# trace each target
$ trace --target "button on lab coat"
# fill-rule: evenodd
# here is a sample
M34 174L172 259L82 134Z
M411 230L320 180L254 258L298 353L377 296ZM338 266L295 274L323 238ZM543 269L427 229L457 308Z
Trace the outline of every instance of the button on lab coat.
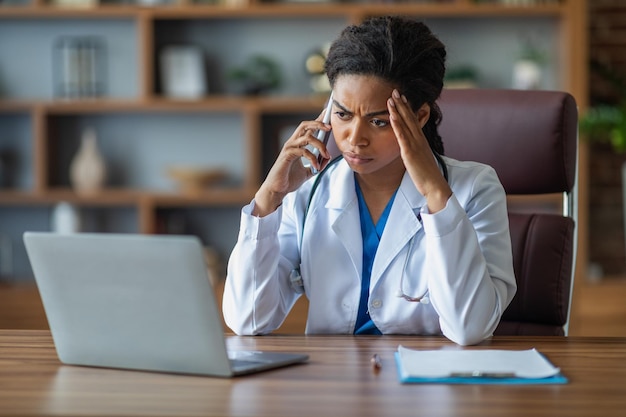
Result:
M383 334L444 335L458 344L474 344L491 335L516 291L505 194L494 170L487 165L444 158L448 168L449 182L453 192L445 208L434 214L428 213L425 201L406 172L395 198L373 263L368 309L371 318ZM243 208L238 240L229 260L223 303L225 322L236 333L249 335L269 333L280 326L300 294L290 279L291 272L299 268L309 305L306 332L310 334L352 334L357 316L360 292L363 249L358 205L353 173L345 161L340 161L324 173L313 196L305 218L314 178L286 197L278 210L262 219L251 215L254 202ZM430 303L412 302L398 296L400 292L412 297L427 297Z

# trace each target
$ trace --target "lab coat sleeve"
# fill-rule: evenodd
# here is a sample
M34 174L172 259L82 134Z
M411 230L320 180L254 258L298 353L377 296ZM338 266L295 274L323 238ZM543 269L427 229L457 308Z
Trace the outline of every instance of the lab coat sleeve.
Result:
M222 306L223 313L226 325L238 335L253 335L269 333L280 326L299 296L289 284L289 275L294 266L281 253L281 245L278 234L283 214L283 206L271 214L262 218L251 215L254 202L242 209L238 240L229 259ZM283 248L286 253L293 252L298 248Z
M516 284L513 269L511 244L505 194L494 170L486 166L474 179L469 196L462 207L454 194L450 198L445 208L435 214L422 213L423 225L427 241L427 270L432 272L428 279L431 303L438 314L443 334L451 340L462 345L475 344L492 335L503 313L515 294Z

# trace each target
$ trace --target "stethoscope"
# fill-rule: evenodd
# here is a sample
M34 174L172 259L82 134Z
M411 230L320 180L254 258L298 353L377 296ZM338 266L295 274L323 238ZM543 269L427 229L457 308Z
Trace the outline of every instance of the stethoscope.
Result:
M400 279L399 287L396 292L396 297L401 298L409 302L416 302L426 305L430 303L429 297L427 296L428 290L425 291L424 294L418 297L413 297L406 294L403 289L403 285L404 277L412 249L414 245L415 235L410 240L408 249L406 254ZM313 183L305 210L302 222L302 235L300 241L300 254L303 239L305 222L315 193L318 187L323 174L333 165L343 159L341 154L330 161L324 169L318 174ZM304 293L304 284L301 276L299 267L292 269L290 276L290 283L295 292L300 294ZM444 160L439 154L433 151L435 157L442 170L443 175L446 181L448 181L448 171ZM421 215L418 213L418 219L421 223Z
M400 279L399 287L396 292L396 297L401 298L409 302L414 302L421 303L426 305L430 303L429 297L427 296L428 290L426 290L422 296L418 297L413 297L406 294L403 289L403 283L406 270L408 263L410 253L411 254L414 242L415 236L410 239L408 251L405 257L404 263Z
M425 304L425 305L430 304L430 298L427 296L428 290L425 291L424 294L418 297L413 297L406 294L403 289L403 283L406 270L408 264L409 256L412 252L415 236L410 239L408 251L405 257L403 268L400 279L399 287L396 292L396 297L401 298L409 302L415 302ZM438 163L442 170L444 178L448 183L448 172L447 167L441 156L438 153L434 152L433 153ZM421 214L418 213L418 219L421 224Z

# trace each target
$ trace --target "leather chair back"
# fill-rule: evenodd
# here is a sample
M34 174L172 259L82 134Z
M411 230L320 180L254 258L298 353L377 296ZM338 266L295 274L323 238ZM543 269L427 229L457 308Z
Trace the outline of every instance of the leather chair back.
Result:
M445 90L438 103L442 110L443 118L439 131L442 136L446 155L459 160L472 160L488 164L495 169L508 195L531 195L551 193L565 193L572 208L576 183L577 145L577 107L573 96L564 92L468 89L464 90ZM569 317L573 279L576 235L575 222L570 214L514 212L510 209L509 216L514 266L518 288L516 295L504 314L502 320L495 333L513 335L565 335Z

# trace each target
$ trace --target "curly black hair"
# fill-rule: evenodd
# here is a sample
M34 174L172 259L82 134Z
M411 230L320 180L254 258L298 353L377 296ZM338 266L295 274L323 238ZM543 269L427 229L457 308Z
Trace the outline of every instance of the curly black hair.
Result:
M385 80L394 86L406 96L413 110L417 111L425 102L431 107L430 117L423 130L432 150L439 154L444 154L443 142L437 130L442 117L441 111L436 102L442 91L445 72L446 49L443 44L424 23L404 17L394 16L369 18L360 24L346 27L332 44L325 63L325 71L332 87L339 75L373 75Z

